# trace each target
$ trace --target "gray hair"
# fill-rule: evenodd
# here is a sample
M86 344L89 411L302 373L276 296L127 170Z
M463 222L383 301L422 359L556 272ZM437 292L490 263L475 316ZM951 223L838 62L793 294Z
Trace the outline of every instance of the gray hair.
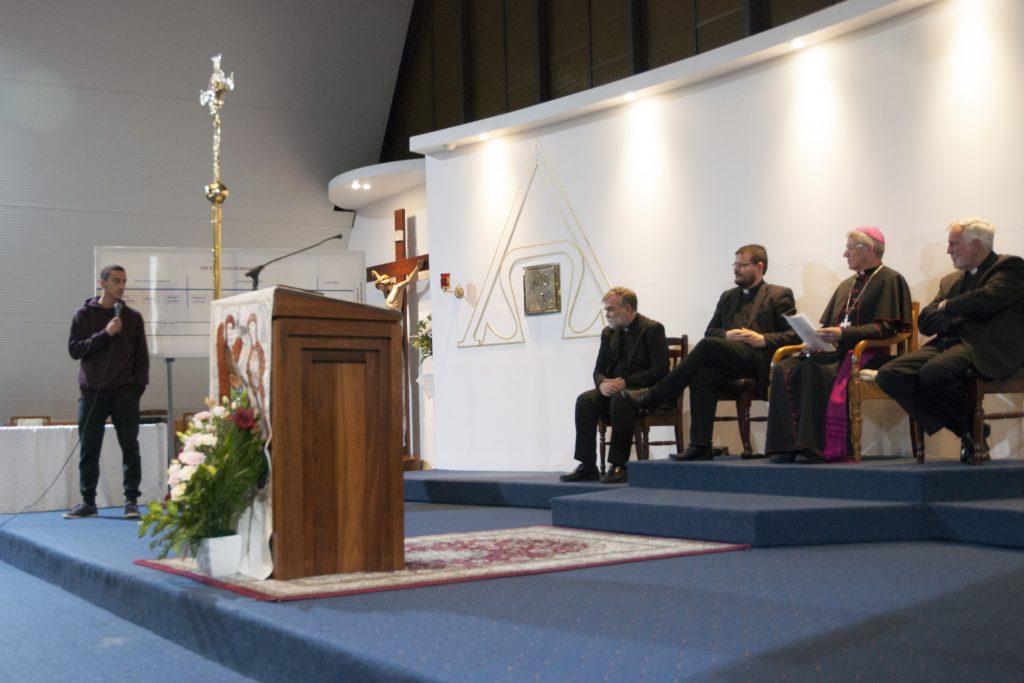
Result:
M846 237L858 243L867 245L872 247L874 254L881 260L885 250L885 243L877 240L862 231L854 229L848 232Z
M607 302L609 298L616 296L620 298L622 302L630 306L631 309L635 311L637 310L638 301L636 293L632 290L625 287L614 287L605 294L602 299L602 303Z
M994 226L990 223L978 217L968 217L951 222L946 231L950 231L955 228L962 228L965 239L972 240L977 239L987 251L991 252L993 250L995 230Z

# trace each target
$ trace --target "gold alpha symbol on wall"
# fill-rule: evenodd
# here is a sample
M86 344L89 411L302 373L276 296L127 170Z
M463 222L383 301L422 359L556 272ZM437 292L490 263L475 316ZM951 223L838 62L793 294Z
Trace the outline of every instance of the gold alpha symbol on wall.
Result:
M564 309L562 313L562 339L598 336L603 328L600 299L610 287L608 279L552 167L539 142L535 142L494 253L478 300L463 337L458 344L459 348L525 343L521 301L523 288L513 280L527 267L547 261L556 261L561 265Z

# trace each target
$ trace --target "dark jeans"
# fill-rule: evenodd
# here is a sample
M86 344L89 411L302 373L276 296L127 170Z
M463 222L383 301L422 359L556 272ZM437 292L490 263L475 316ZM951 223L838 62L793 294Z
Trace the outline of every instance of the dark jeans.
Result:
M93 399L80 399L78 410L79 435L81 440L80 455L80 489L84 502L95 504L96 490L100 472L99 463L107 416L112 420L123 456L123 485L126 500L135 501L140 494L139 488L141 481L141 461L138 441L139 423L139 406L144 387L131 385L115 395Z

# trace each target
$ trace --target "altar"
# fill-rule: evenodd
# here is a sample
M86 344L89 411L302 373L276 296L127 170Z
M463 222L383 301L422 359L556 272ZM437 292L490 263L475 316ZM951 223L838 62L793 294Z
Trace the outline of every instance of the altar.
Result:
M30 505L27 511L68 510L81 500L79 489L79 453L76 447L78 437L76 425L57 425L53 426L0 427L0 513L18 512ZM165 475L167 464L167 424L141 424L139 435L142 471L140 504L163 498L166 492ZM124 505L121 452L113 426L107 424L100 461L100 480L97 484L97 507L119 507ZM44 496L43 491L56 479Z

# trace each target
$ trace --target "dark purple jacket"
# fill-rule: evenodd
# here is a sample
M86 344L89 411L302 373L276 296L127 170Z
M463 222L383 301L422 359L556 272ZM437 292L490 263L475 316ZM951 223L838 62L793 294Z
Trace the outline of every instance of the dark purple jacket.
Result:
M76 312L71 325L68 344L69 353L72 358L81 361L79 380L81 396L87 398L115 395L132 386L146 387L149 380L149 358L143 319L137 311L125 305L121 316L123 325L120 333L112 337L106 333L106 326L114 316L114 308L104 309L98 304L98 297L89 298Z

